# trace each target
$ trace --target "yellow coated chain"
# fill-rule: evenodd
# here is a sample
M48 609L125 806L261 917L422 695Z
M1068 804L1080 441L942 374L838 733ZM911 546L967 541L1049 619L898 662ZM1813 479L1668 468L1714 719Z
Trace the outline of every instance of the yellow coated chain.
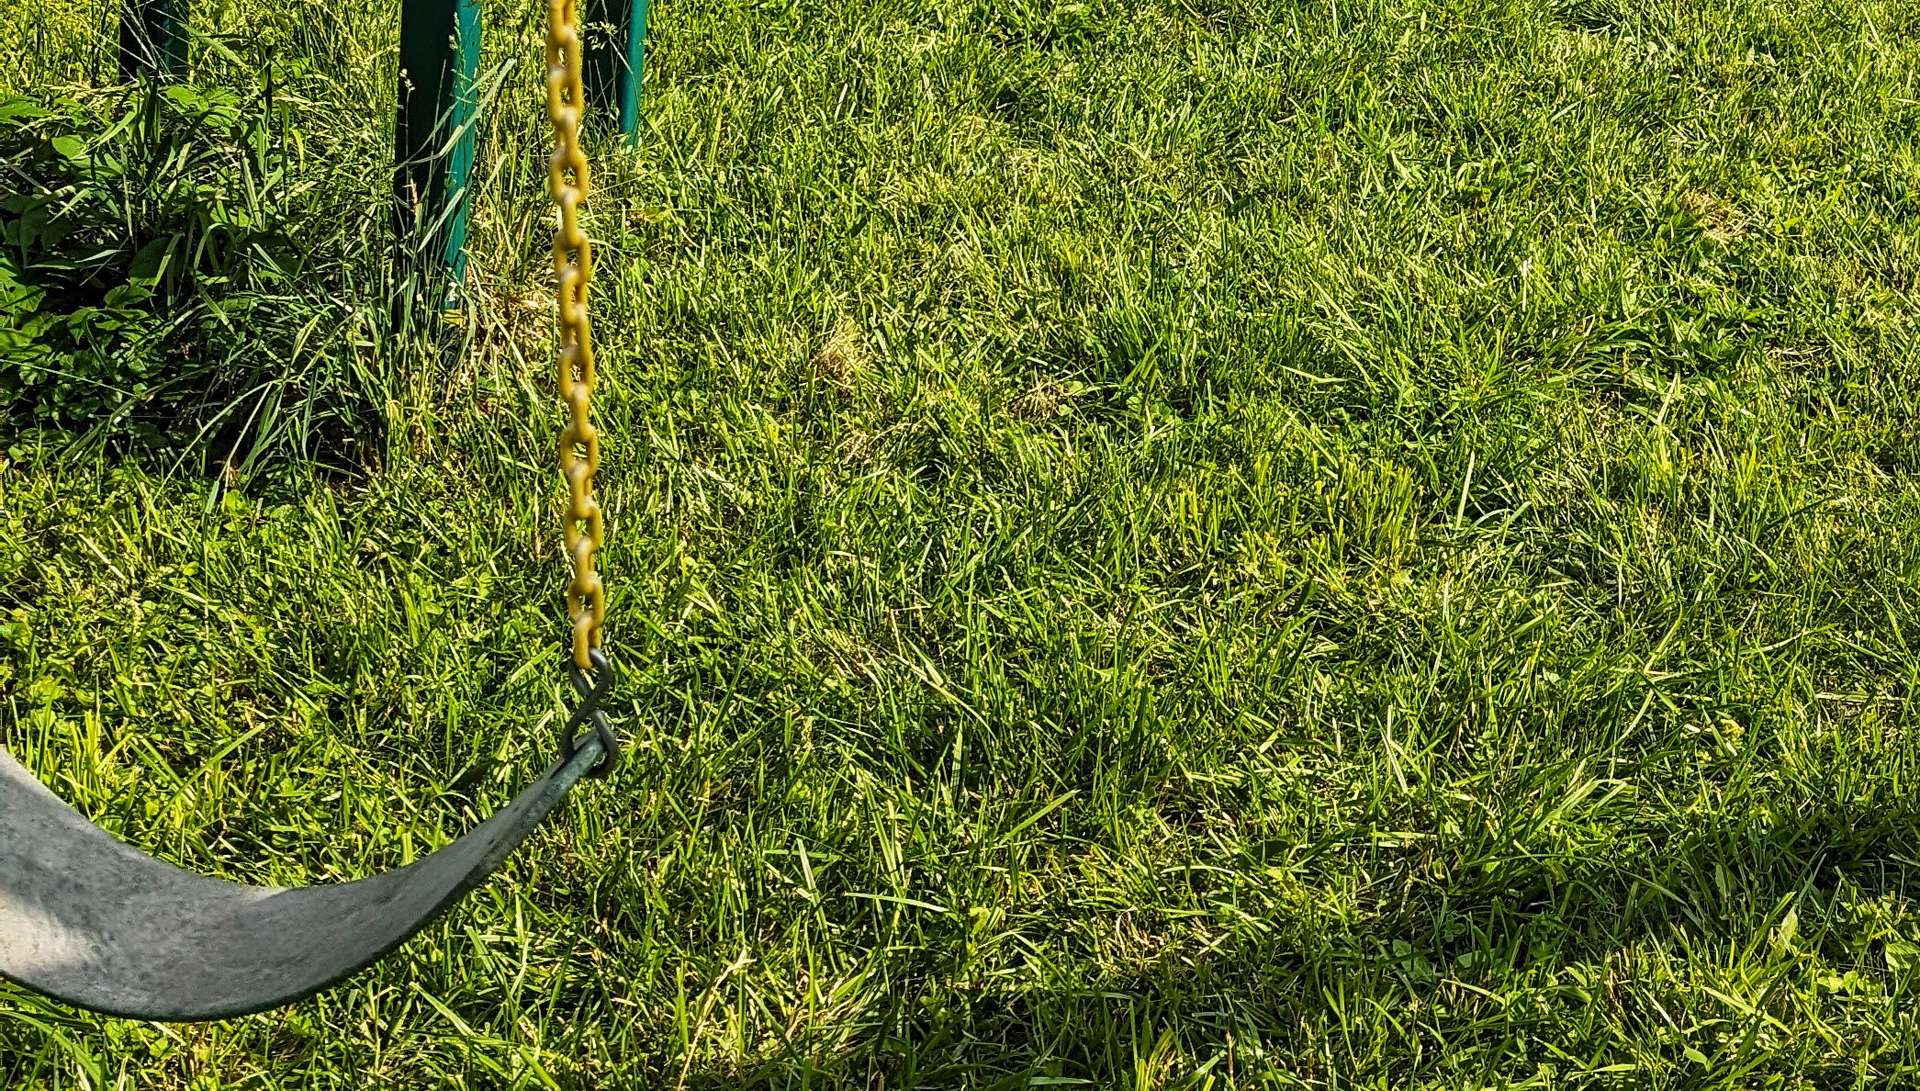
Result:
M603 512L593 493L593 480L599 464L600 442L590 414L596 375L587 302L592 273L591 242L578 224L579 210L588 195L588 164L580 143L584 101L581 68L582 39L576 27L577 0L549 0L546 45L546 102L556 146L549 161L550 190L561 220L551 243L557 280L559 341L558 390L568 409L569 421L559 438L557 461L570 493L563 528L573 571L567 591L573 665L582 672L595 669L595 650L601 646L607 604L605 586L595 570L595 553L604 540Z

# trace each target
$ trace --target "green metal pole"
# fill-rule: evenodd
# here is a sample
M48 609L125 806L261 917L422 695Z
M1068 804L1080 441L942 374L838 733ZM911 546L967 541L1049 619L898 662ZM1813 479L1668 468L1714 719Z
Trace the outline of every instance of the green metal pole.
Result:
M452 287L458 287L465 271L469 184L476 144L477 78L481 39L480 0L404 0L400 29L399 88L395 143L395 235L410 268L420 268L420 259L435 259Z
M586 51L583 74L588 104L600 109L615 108L619 129L629 143L637 141L644 76L649 0L590 0L587 13Z
M187 56L187 30L182 0L125 0L122 10L119 31L119 65L122 76L129 80L144 76L174 77L184 73Z

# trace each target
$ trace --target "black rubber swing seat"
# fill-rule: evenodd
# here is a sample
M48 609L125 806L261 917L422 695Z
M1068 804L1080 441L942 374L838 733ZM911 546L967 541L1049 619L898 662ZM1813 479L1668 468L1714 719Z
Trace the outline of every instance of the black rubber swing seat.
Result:
M459 839L403 868L355 882L292 889L248 886L199 876L147 856L99 828L56 796L0 746L0 975L62 1001L108 1014L152 1020L198 1020L230 1017L268 1009L315 993L379 959L428 923L498 867L582 777L595 770L607 754L602 739L590 734L501 811Z

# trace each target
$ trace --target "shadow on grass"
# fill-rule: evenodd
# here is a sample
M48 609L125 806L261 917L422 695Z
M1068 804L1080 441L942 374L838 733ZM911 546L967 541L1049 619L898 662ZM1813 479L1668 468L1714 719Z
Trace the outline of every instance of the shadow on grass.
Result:
M1827 804L1800 812L1693 821L1676 814L1666 828L1625 831L1636 851L1568 859L1516 855L1454 868L1435 879L1377 875L1371 889L1393 891L1392 902L1348 922L1264 921L1233 930L1228 942L1170 955L1142 973L1091 976L1083 987L1022 989L1007 979L971 992L928 972L923 996L890 993L892 1005L834 1056L825 1042L799 1036L751 1067L691 1070L688 1088L950 1088L1410 1085L1419 1077L1510 1081L1550 1064L1566 1080L1612 1065L1688 1065L1694 1052L1722 1063L1843 1079L1877 1048L1900 1048L1875 1029L1847 1036L1858 1049L1830 1048L1832 1011L1816 1011L1835 977L1852 971L1861 993L1897 1001L1911 989L1902 968L1889 965L1884 905L1913 895L1920 808Z

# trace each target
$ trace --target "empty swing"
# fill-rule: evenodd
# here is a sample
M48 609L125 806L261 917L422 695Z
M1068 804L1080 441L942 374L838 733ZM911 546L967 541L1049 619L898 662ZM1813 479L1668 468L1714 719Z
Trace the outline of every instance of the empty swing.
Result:
M559 441L559 465L570 494L564 534L573 569L567 592L571 629L570 679L581 700L560 732L560 757L503 810L454 842L403 868L356 882L288 889L250 886L199 876L150 857L94 825L44 786L0 747L0 976L67 1003L109 1014L150 1020L197 1020L229 1017L272 1008L312 994L379 960L491 874L583 777L609 773L618 760L618 741L600 705L616 683L616 675L601 646L607 595L593 563L603 536L602 512L591 491L600 447L590 416L595 370L586 300L592 269L589 241L577 221L587 189L587 164L579 141L584 99L575 0L548 0L546 100L557 147L548 165L551 194L561 215L552 246L558 282L560 340L559 389L571 417Z

